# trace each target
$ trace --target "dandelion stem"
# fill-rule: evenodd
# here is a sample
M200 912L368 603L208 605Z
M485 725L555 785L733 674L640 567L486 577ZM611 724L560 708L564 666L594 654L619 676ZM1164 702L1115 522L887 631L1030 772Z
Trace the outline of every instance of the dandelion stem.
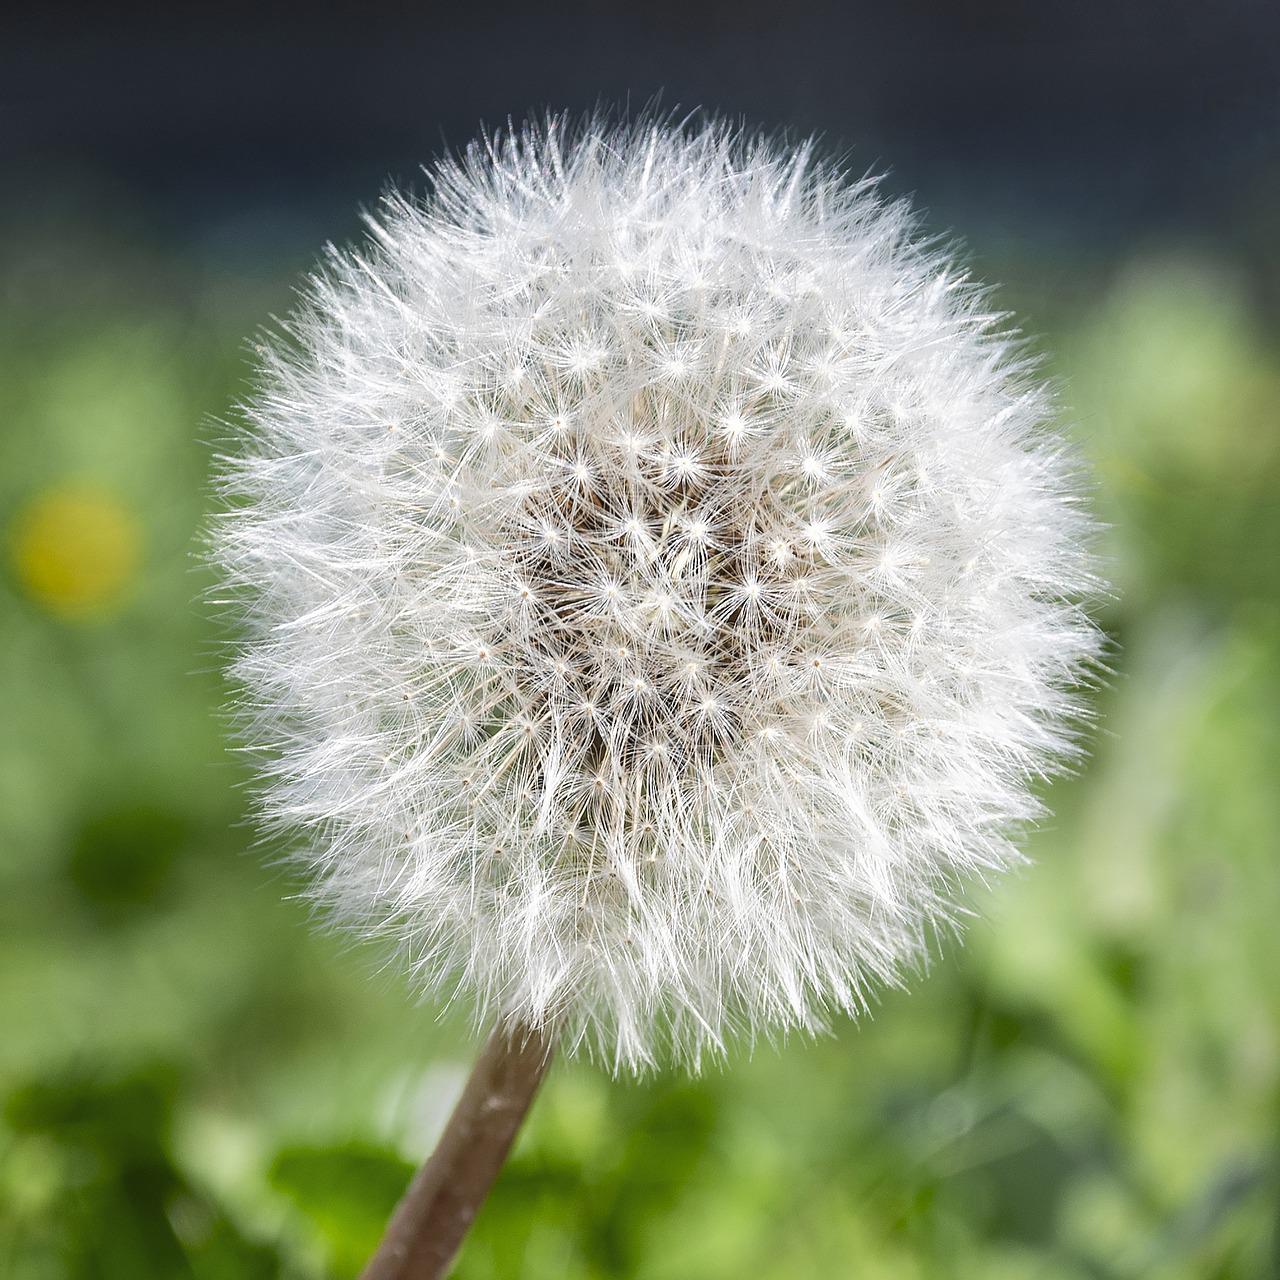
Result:
M361 1280L433 1280L444 1275L500 1171L551 1060L553 1046L546 1032L526 1026L494 1029L474 1067L435 1150L419 1170L393 1214L378 1249L362 1273Z

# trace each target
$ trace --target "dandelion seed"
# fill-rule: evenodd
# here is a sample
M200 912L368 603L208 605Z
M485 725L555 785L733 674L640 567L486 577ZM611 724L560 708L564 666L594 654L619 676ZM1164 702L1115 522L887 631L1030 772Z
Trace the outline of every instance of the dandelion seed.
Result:
M1073 694L1099 644L1077 601L1093 589L1076 476L1017 343L994 328L980 293L952 282L950 259L913 238L913 216L867 183L726 127L584 127L571 142L558 123L492 139L437 167L430 197L387 196L361 253L337 253L281 339L263 349L261 385L222 481L232 503L217 531L217 557L245 600L248 636L234 667L245 692L245 734L268 758L261 804L267 824L299 833L315 897L344 921L397 938L422 989L461 993L483 1019L553 1031L564 1047L634 1071L670 1058L693 1067L732 1038L817 1029L917 962L930 924L952 919L956 885L1017 860L1013 832L1038 812L1029 781L1077 750Z

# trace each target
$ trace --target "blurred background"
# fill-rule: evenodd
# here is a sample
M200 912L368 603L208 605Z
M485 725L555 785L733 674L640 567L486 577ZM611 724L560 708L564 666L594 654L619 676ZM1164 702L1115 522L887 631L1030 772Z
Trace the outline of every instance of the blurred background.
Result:
M290 881L251 846L242 769L224 741L218 630L196 598L209 582L195 546L208 507L209 440L246 384L246 337L282 310L324 241L359 235L358 212L392 179L421 187L420 163L529 108L703 107L824 139L924 207L929 230L962 236L978 275L998 281L1063 387L1073 433L1094 465L1112 598L1098 612L1117 647L1114 680L1096 697L1104 730L1083 773L1051 787L1055 819L1031 840L1032 867L977 898L966 947L944 946L926 978L828 1039L761 1049L695 1081L667 1075L637 1085L560 1063L460 1261L458 1276L673 1280L815 1277L1095 1280L1280 1276L1280 174L1280 23L1269 3L853 4L829 8L744 2L566 8L316 6L275 15L224 4L214 13L42 10L0 28L0 927L0 1275L18 1280L354 1276L452 1103L474 1048L466 1023L418 1006L383 954L311 930Z

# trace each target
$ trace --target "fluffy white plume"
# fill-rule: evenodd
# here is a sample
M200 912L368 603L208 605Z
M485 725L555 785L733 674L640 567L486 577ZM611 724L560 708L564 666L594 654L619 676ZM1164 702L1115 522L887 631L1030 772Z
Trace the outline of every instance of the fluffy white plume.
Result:
M1073 689L1096 649L1096 632L1073 601L1089 588L1085 517L1043 390L951 260L918 241L909 211L810 157L721 127L586 127L567 140L557 124L491 139L436 169L427 200L388 196L363 248L337 253L272 349L224 483L233 500L218 531L218 555L247 612L251 636L238 657L250 743L264 751L266 821L305 836L314 895L344 921L400 940L422 988L463 994L481 1015L560 1023L566 1045L595 1051L616 1068L643 1068L667 1052L691 1066L729 1037L817 1027L921 959L931 927L952 918L957 887L1017 859L1009 833L1038 812L1029 782L1072 751Z

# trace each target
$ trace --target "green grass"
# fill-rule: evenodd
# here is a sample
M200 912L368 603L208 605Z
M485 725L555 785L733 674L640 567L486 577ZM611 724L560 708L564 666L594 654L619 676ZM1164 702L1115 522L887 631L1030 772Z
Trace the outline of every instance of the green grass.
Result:
M458 1276L704 1280L795 1277L1244 1279L1280 1274L1280 363L1238 280L1218 264L1168 254L1141 259L1055 309L1024 262L1020 279L1096 473L1113 600L1100 612L1117 645L1114 681L1097 699L1103 730L1084 773L1051 788L1056 818L1029 842L1034 865L979 897L965 948L946 942L912 993L887 995L872 1018L821 1041L760 1048L701 1078L616 1082L587 1066L558 1066L461 1259ZM209 581L193 552L207 499L209 417L226 413L245 373L240 338L288 301L288 281L90 239L33 249L0 276L0 708L0 1274L15 1280L354 1276L409 1172L429 1145L473 1049L465 1022L419 1007L383 955L312 930L287 878L266 866L244 823L243 771L223 742L217 628L196 598Z

